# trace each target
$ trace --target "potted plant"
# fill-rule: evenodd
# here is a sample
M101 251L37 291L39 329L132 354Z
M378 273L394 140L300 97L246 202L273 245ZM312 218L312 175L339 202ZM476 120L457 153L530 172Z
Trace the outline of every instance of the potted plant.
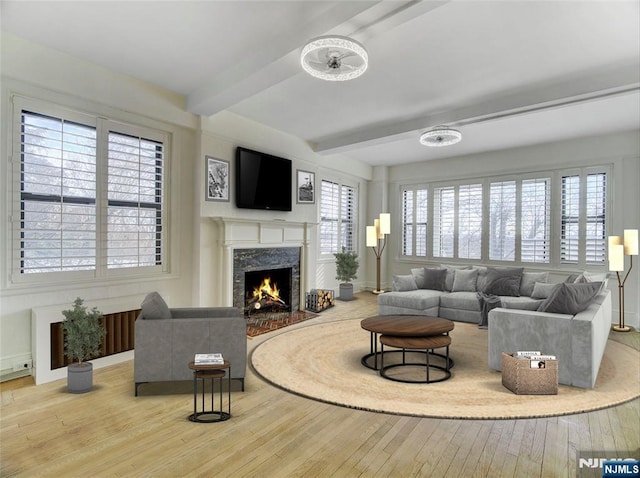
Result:
M356 274L359 266L358 258L356 253L352 251L346 251L343 246L342 252L334 254L336 261L336 279L340 280L341 282L339 286L339 299L344 300L353 300L353 284L350 284L351 280L358 278Z
M100 354L101 343L106 333L105 329L101 321L102 313L95 307L89 311L83 304L83 300L78 297L74 302L73 309L61 311L65 318L62 325L65 335L65 355L73 362L67 366L68 389L69 393L84 393L91 390L93 382L93 365L86 361Z

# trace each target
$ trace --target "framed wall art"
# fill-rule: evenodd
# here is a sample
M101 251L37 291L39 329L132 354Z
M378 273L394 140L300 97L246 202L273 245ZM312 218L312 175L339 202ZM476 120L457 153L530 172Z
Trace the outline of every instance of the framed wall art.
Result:
M206 156L206 201L224 201L228 202L230 198L230 166L228 161L217 159L212 157Z
M311 204L315 203L315 173L301 170L297 170L297 186L296 193L297 203L306 204Z

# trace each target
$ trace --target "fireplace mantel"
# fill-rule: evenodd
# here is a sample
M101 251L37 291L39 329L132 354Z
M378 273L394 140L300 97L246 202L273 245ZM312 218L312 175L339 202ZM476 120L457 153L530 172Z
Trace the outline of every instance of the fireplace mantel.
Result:
M218 245L222 268L222 297L225 305L231 306L233 302L233 249L256 248L297 247L301 248L300 261L300 304L304 304L304 295L307 288L307 279L309 259L309 239L314 223L279 220L254 220L226 217L216 217L212 218L218 229Z

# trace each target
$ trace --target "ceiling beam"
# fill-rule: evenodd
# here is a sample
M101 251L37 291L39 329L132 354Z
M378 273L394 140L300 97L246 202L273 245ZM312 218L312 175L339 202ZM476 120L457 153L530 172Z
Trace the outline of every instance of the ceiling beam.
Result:
M309 23L298 27L278 36L272 41L257 46L253 54L239 61L231 68L222 72L205 85L188 95L185 108L191 113L206 116L210 116L229 108L235 104L291 77L300 73L299 53L303 45L312 38L328 34L350 36L360 41L383 33L449 2L450 0L427 2L419 0L388 1L374 1L340 2L325 12L321 17L310 19Z
M541 85L533 89L513 91L487 100L453 109L418 116L402 121L374 125L368 128L341 135L336 135L310 142L315 151L321 154L333 154L347 152L354 149L397 141L411 135L416 135L431 127L442 124L459 127L466 125L499 119L603 98L608 96L623 94L640 90L640 74L635 64L616 68L596 74L586 74L577 79L573 78L551 84Z

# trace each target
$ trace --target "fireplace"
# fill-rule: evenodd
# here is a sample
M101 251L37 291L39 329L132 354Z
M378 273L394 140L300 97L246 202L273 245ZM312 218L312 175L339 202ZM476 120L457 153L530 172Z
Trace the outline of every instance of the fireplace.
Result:
M301 247L277 247L275 248L261 248L233 249L233 306L245 310L245 315L254 315L257 309L266 312L295 312L300 310L300 267ZM268 293L260 294L263 288L262 284L265 278L269 278L269 287L277 286L279 299L270 298ZM258 299L253 293L258 288ZM258 302L259 307L255 308Z
M245 315L250 316L254 314L274 312L291 312L291 289L292 267L285 268L269 269L245 272L245 278L244 297L245 295L244 307Z

